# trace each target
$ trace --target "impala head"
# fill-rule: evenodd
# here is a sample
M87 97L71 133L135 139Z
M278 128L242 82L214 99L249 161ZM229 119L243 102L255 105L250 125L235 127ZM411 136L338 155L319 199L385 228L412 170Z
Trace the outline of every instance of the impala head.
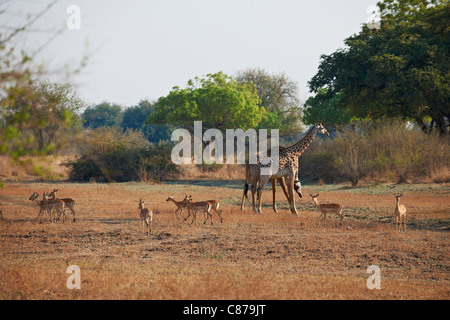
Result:
M168 200L173 199L173 194L169 196L166 201L170 201Z
M139 201L139 207L137 208L142 209L143 209L145 204L145 201L141 201L143 200L141 198Z
M184 203L188 202L192 202L192 195L185 195L185 197L182 202L186 202Z
M30 196L29 200L33 201L38 198L39 194L36 192L32 192L34 193Z
M317 133L322 134L326 134L324 135L329 136L329 133L328 132L322 124L321 120L320 122L319 120L317 124L315 124L315 127L317 131Z
M395 193L393 194L399 202L400 198L404 195L402 194L398 194Z
M312 198L313 202L315 202L316 204L317 200L317 199L319 195L319 192L317 195L313 195L309 194Z

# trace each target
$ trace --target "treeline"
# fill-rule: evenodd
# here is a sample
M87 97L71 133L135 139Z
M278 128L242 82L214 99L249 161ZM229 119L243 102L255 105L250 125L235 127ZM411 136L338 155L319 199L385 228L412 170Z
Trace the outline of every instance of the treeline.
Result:
M108 102L103 102L97 105L89 106L85 109L81 115L82 123L83 128L94 130L100 128L106 128L110 127L117 128L121 128L123 132L129 129L142 132L143 136L150 142L154 143L158 143L162 141L169 141L170 139L173 128L168 124L150 124L146 123L147 118L154 113L155 105L147 100L141 100L138 105L126 108L124 108L116 104Z
M102 127L95 130L87 131L84 142L79 144L78 157L74 160L67 162L65 165L71 168L69 179L73 181L95 182L154 181L164 181L170 179L178 178L179 171L176 165L172 163L170 156L172 147L172 143L162 143L154 144L150 143L141 131L128 130L124 132L118 127Z
M446 182L445 174L438 178L440 172L448 172L449 164L448 153L442 151L449 147L450 96L449 71L448 1L385 0L378 3L381 22L379 28L364 24L359 33L345 39L345 47L329 55L322 55L317 73L308 83L312 95L304 104L300 102L297 84L284 73L272 74L260 68L242 70L231 76L220 71L189 80L184 87L176 86L166 95L154 101L141 100L136 106L125 108L111 102L87 106L71 82L50 82L42 68L36 68L32 57L18 50L13 41L20 38L33 25L32 20L16 28L3 28L0 32L0 153L16 159L22 156L56 154L69 150L77 154L77 159L67 164L72 170L71 179L78 181L91 181L163 180L177 178L178 170L170 161L171 133L175 128L183 128L193 132L194 121L203 121L203 129L279 129L283 146L289 145L305 127L321 120L334 137L325 139L318 138L301 157L301 177L312 180L331 181L349 180L354 187L364 178L379 178L404 182L413 177L428 176ZM0 18L8 11L0 10Z
M450 143L437 134L426 134L418 128L405 121L389 121L363 122L358 124L357 128L343 132L338 132L333 139L324 138L316 140L299 159L300 170L299 175L301 180L327 183L350 182L354 188L362 181L366 180L383 182L406 183L416 180L431 181L438 183L450 182Z

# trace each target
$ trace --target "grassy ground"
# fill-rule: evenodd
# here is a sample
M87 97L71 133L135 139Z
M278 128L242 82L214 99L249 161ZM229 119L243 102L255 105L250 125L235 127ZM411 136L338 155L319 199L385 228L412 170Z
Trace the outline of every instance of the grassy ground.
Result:
M296 198L299 216L290 215L283 193L278 194L278 215L271 210L271 191L266 189L262 215L253 213L247 200L245 210L241 212L242 181L185 181L151 186L140 183L106 184L35 183L7 183L0 191L0 206L5 220L0 222L0 299L450 299L450 216L450 185L444 185L370 185L352 190L343 185L303 186L304 199ZM187 194L193 194L194 201L219 199L224 216L222 225L214 215L214 226L204 225L191 226L176 219L174 204L165 201L171 193L179 201ZM73 197L76 201L77 222L51 223L46 219L36 223L38 207L27 199L34 192L50 192L54 187L59 189L58 197ZM328 226L316 226L318 214L308 193L320 193L320 202L338 202L344 205L344 227L339 229L336 217L328 217ZM404 193L401 201L407 208L407 233L395 232L392 222L395 203L393 192ZM137 206L139 199L145 199L154 214L153 234L146 236L142 233ZM370 265L379 265L381 272L381 290L369 290L366 285L369 274L365 272ZM81 271L81 289L68 290L66 284L69 275L66 271L69 265L78 265Z

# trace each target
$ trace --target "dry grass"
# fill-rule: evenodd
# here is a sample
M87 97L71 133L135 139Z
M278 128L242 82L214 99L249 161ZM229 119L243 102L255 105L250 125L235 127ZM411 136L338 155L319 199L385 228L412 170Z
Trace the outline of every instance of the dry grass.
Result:
M249 207L242 213L239 208L242 183L223 182L215 185L204 181L192 181L176 184L150 185L139 183L107 184L89 184L5 183L5 188L0 189L0 206L5 220L0 222L0 299L450 299L449 225L450 189L448 185L411 187L401 198L408 210L407 233L394 232L392 222L395 201L390 188L347 189L340 186L304 186L304 195L318 191L322 202L340 202L346 206L343 230L338 228L336 217L328 217L328 227L316 227L317 212L310 199L297 200L300 217L290 216L286 201L279 201L280 214L273 213L270 206L271 191L265 191L263 215L254 214ZM192 194L195 200L219 199L224 213L224 224L220 224L215 214L215 226L193 226L180 222L174 217L175 205L165 201L172 192L179 201L187 194ZM32 192L50 191L59 188L59 197L73 197L76 201L77 223L36 223L38 207L27 200ZM148 237L142 234L138 211L138 199L145 199L154 216L154 233ZM81 290L69 290L66 286L68 265L78 265L81 270ZM367 267L373 264L381 268L381 290L367 290Z

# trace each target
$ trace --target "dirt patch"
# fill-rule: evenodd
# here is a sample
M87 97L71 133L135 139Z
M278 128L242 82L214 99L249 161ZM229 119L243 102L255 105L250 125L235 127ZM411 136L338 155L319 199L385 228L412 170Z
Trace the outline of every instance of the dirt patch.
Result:
M124 184L84 184L8 183L0 192L0 204L5 220L0 222L0 299L307 299L450 299L449 195L422 192L405 194L402 201L408 209L407 233L394 232L392 215L395 199L388 191L369 194L364 190L331 190L315 186L304 186L304 195L319 190L323 202L340 202L346 206L344 228L338 228L337 218L329 215L327 227L316 227L318 213L309 199L297 199L298 216L290 215L284 195L279 194L278 202L279 214L273 214L269 190L264 197L263 215L255 214L248 206L242 213L238 204L243 191L233 185L191 185L187 183L166 185ZM219 199L224 217L224 224L215 214L213 227L201 224L194 226L178 221L174 214L175 204L165 201L171 193L179 201L187 194L192 194L195 200ZM46 219L36 223L38 207L28 199L32 192L50 191L58 187L60 197L73 197L76 201L77 222L51 223ZM153 234L148 236L142 233L137 206L139 199L147 200L148 207L155 212ZM381 290L367 290L366 283L368 276L366 269L371 265L379 265L383 281ZM67 277L66 268L71 265L78 265L81 271L81 290L69 290L66 286Z

